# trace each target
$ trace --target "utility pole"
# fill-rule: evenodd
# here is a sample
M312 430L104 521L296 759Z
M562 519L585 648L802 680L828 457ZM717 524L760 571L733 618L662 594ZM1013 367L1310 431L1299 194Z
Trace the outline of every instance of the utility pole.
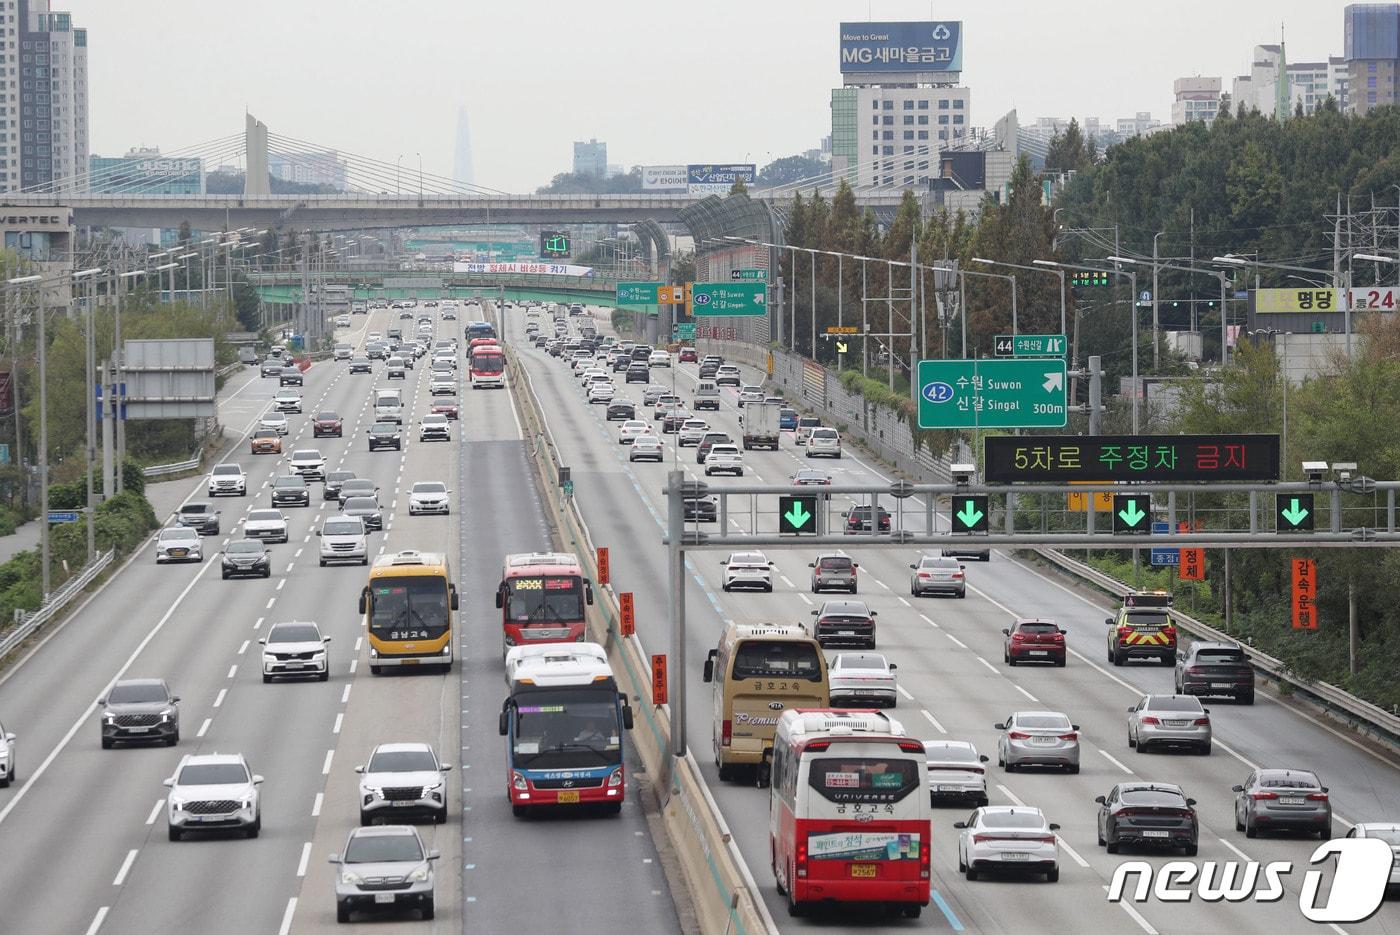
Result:
M1087 358L1087 366L1089 378L1089 390L1088 394L1089 420L1088 434L1093 437L1100 434L1102 406L1102 364L1101 357L1097 355L1092 355Z
M38 321L37 344L40 418L38 455L41 491L40 517L42 585L43 600L47 600L51 590L50 547L50 535L48 519L49 501L46 365L46 326L42 287L36 291L36 317Z
M86 401L86 481L87 503L86 528L87 536L87 562L91 562L95 556L95 518L96 504L93 473L96 467L96 375L94 367L95 347L95 290L96 276L101 270L91 270L86 278L86 352L84 390Z

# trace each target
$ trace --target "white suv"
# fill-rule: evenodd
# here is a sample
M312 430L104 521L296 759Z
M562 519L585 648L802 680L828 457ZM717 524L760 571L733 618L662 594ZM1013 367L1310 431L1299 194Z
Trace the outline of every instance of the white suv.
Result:
M808 459L820 455L840 459L842 455L840 437L838 432L835 428L820 427L812 430L807 442L805 455Z
M182 758L174 775L163 782L170 790L166 804L169 840L178 841L188 831L240 829L250 838L257 838L261 825L260 796L259 787L264 777L252 774L242 754L188 755Z
M744 473L742 455L738 447L733 445L717 445L711 447L704 462L705 468L704 472L707 476L721 472L729 472L741 477Z
M413 742L381 744L375 747L367 764L354 769L359 774L360 822L362 826L373 824L376 817L392 816L392 822L401 823L412 816L423 816L440 825L447 820L447 792L444 774L452 767L438 761L430 744Z
M236 464L220 464L215 466L209 474L208 483L208 495L212 497L223 494L230 494L240 496L246 496L246 477L240 465Z
M266 638L260 638L258 642L263 645L262 658L262 676L264 684L270 682L277 676L315 676L322 682L329 680L329 665L325 646L332 638L322 636L315 622L284 622L273 625Z

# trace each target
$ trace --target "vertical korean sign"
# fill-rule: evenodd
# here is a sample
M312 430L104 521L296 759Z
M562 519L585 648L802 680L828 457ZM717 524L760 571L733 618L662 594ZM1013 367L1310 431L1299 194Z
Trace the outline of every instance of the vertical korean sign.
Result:
M1292 570L1292 627L1296 630L1316 630L1318 626L1315 609L1316 581L1316 564L1313 559L1296 559L1291 560Z
M1181 548L1179 562L1179 580L1189 580L1194 581L1205 580L1205 550L1201 548Z

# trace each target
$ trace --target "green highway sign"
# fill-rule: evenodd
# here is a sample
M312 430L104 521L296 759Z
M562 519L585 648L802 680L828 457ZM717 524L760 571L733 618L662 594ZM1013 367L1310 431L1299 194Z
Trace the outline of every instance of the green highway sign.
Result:
M1151 510L1151 498L1149 494L1114 494L1113 533L1138 534L1147 535L1151 530L1150 514Z
M951 523L953 532L985 533L988 529L988 497L984 495L959 495L951 498Z
M1067 420L1066 389L1067 368L1064 360L1039 359L975 360L919 360L915 392L919 429L1065 427Z
M767 285L763 282L697 282L692 284L691 301L693 315L697 317L723 317L762 316L767 314Z
M817 496L779 496L779 533L799 534L815 534L816 528Z
M657 290L665 284L658 282L619 282L616 287L616 296L615 305L620 306L649 306L657 304Z
M677 340L694 340L696 337L696 324L693 322L676 323L673 327L673 338Z
M1300 531L1313 531L1315 527L1314 508L1314 494L1276 494L1276 531L1281 533Z
M1065 355L1067 348L1066 336L1062 334L1048 335L1019 334L1021 335L997 335L994 340L994 351L997 357L1061 357Z
M766 280L767 276L767 270L755 268L746 268L742 269L734 269L730 271L730 280L735 281L758 280Z

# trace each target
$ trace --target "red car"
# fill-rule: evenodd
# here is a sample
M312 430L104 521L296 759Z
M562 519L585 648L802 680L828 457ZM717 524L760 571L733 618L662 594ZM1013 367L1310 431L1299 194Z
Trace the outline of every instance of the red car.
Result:
M1017 618L1010 628L1004 628L1004 661L1013 666L1021 662L1049 662L1061 668L1066 665L1065 631L1052 620L1037 618Z
M682 347L679 352L678 362L698 362L698 357L696 349L692 347Z
M330 411L324 411L317 414L313 422L313 437L342 437L342 419L337 413Z
M434 402L431 408L431 413L445 415L450 420L456 420L459 416L458 404L455 400Z

